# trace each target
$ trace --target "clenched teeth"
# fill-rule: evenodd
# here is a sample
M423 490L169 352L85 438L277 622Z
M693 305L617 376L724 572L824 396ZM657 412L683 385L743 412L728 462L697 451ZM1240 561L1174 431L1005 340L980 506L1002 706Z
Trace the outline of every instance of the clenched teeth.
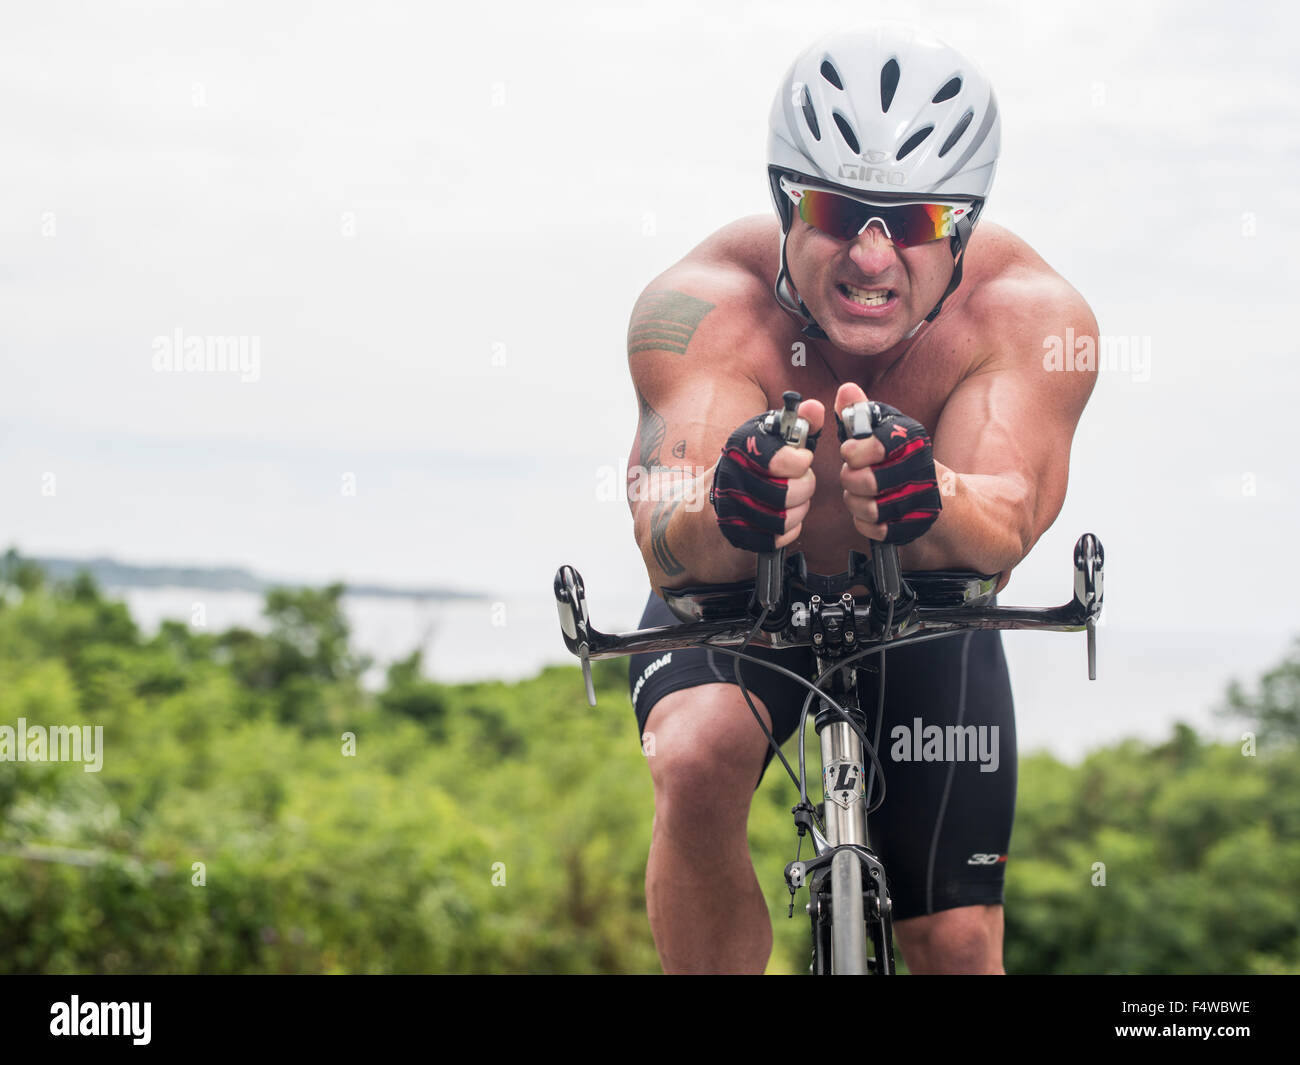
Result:
M843 283L839 286L845 294L856 303L866 306L878 306L887 303L892 291L888 289L862 289Z

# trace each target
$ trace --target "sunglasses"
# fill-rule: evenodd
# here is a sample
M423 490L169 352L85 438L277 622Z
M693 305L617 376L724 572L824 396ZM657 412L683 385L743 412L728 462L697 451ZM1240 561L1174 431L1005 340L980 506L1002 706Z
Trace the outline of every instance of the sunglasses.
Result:
M779 184L798 208L800 218L809 225L841 241L848 241L861 234L871 222L878 221L889 239L898 247L904 248L952 236L959 220L968 215L973 216L976 206L970 203L944 203L921 201L878 203L822 188L798 184L782 176Z

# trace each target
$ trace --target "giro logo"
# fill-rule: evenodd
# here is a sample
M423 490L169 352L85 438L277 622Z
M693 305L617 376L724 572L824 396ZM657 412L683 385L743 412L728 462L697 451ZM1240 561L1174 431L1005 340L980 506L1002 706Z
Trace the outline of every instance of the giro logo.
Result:
M855 163L841 163L838 169L838 177L850 180L900 186L906 184L906 172L901 170L887 170L882 167ZM863 156L871 162L884 162L885 152L863 152Z
M891 438L900 437L906 438L908 434L907 430L902 424L894 427L893 431L890 433Z
M1003 855L984 853L974 853L967 860L967 865L991 865L1006 862L1007 856Z
M747 452L754 455L758 455L759 451L757 446L755 437L751 435L747 438L746 447Z

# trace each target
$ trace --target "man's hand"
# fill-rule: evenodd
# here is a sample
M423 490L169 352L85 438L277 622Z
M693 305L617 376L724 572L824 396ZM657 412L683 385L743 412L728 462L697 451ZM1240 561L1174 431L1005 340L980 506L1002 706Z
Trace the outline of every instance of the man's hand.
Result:
M746 421L729 436L713 474L713 486L709 496L716 512L719 529L730 544L744 550L763 554L789 545L799 538L815 489L815 477L811 469L816 441L824 420L824 407L818 400L804 400L797 413L809 423L807 447L798 449L785 444L780 437L766 431L761 424L767 412Z
M843 499L858 531L873 540L891 544L907 544L924 534L937 519L941 506L930 435L922 425L885 404L881 407L886 416L871 437L845 440L841 443ZM836 395L835 408L837 423L842 410L868 398L856 383L842 383Z

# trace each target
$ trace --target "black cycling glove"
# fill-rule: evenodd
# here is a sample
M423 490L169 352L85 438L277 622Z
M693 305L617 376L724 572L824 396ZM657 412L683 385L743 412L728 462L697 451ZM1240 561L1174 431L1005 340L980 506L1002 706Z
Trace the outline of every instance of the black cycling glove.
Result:
M920 423L887 404L873 403L877 411L873 436L881 441L886 450L885 457L872 467L877 484L878 523L886 525L885 544L905 544L916 540L933 525L942 509L929 433ZM835 411L838 434L841 443L847 439L845 426Z
M744 550L760 553L773 552L775 542L785 531L788 479L771 475L767 470L772 458L786 443L771 426L779 412L767 412L749 419L733 432L722 449L722 456L716 467L710 497L722 535L733 545ZM805 446L810 450L815 450L818 434L808 434Z

